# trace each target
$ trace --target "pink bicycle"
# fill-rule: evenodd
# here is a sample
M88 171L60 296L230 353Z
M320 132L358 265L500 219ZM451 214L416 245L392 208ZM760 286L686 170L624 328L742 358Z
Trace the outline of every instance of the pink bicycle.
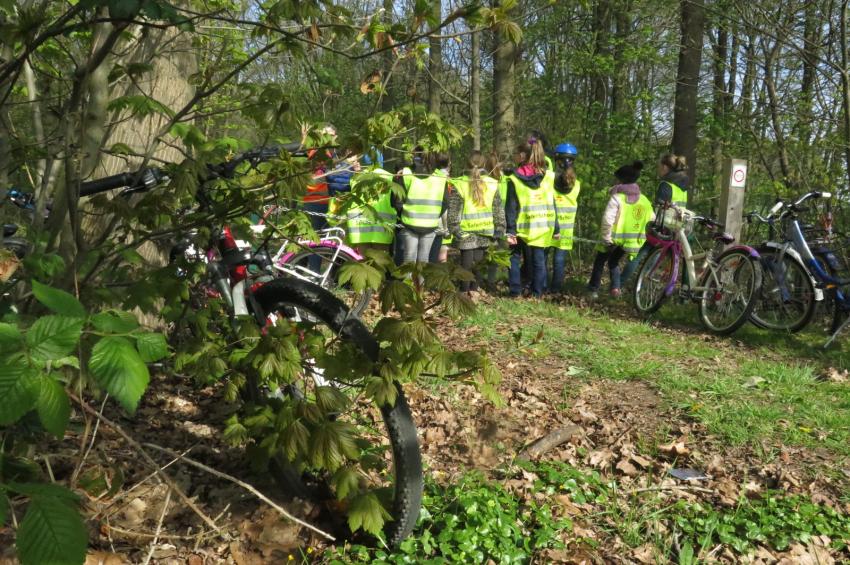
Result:
M272 259L273 267L283 274L318 285L333 293L347 306L353 316L359 317L371 301L373 290L369 288L359 291L355 290L349 283L340 283L340 276L343 266L349 263L362 261L364 257L356 250L345 243L345 231L339 227L333 227L318 231L320 239L316 242L306 239L298 240L295 251L291 241L284 240ZM268 210L258 225L253 227L260 233L265 227L262 222L275 210Z
M682 283L679 289L679 296L698 303L700 318L707 329L718 334L730 334L747 322L756 302L762 283L762 271L758 252L752 247L741 245L729 247L735 240L732 235L723 231L723 225L712 219L695 215L689 211L670 206L660 211L658 220L647 227L647 241L656 248L645 259L639 269L634 291L634 303L639 315L648 316L656 312L667 298L672 295L679 280L680 265L684 260L688 284ZM693 253L688 237L696 222L708 229L715 244L711 250L697 254ZM699 272L694 264L702 260Z

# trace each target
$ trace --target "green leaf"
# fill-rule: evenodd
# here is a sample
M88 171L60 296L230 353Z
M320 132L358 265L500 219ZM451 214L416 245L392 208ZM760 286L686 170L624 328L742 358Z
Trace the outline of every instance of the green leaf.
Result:
M382 531L385 521L391 518L390 514L384 508L374 493L366 493L353 500L349 511L348 522L351 531L354 532L361 528L365 531L374 535L378 535Z
M349 261L340 267L338 282L340 286L350 284L354 291L359 292L368 288L372 289L376 289L380 286L382 279L382 275L380 271L374 267L366 263Z
M54 312L58 314L70 317L83 318L87 315L83 306L77 298L70 294L62 290L45 285L35 280L32 280L32 288L35 298L45 306Z
M89 368L95 380L114 397L130 414L134 413L140 399L149 384L149 375L147 367L130 341L122 337L109 336L101 339L94 346L89 363Z
M349 494L357 492L359 487L360 475L356 469L348 466L344 466L339 468L333 476L332 481L336 494L338 500L344 500Z
M26 341L29 346L31 355L35 358L41 360L59 359L68 355L74 348L79 340L83 325L83 319L54 315L40 317L29 329L26 336Z
M43 376L40 380L40 389L36 404L37 411L41 422L44 428L58 439L63 439L70 415L70 405L67 393L61 383L49 376Z
M34 407L38 392L34 369L24 364L22 358L16 363L7 357L0 362L0 425L8 425L16 421Z
M53 483L44 483L28 482L24 483L16 482L9 482L6 486L8 490L23 495L30 497L45 496L43 497L66 499L71 502L75 502L79 500L78 495L69 489L61 485Z
M129 312L119 311L105 311L92 316L91 321L95 328L102 332L111 333L128 333L137 329L139 325L135 315Z
M84 561L88 543L88 532L78 510L66 500L42 495L32 498L17 533L16 545L22 565L80 565Z
M20 349L23 337L16 325L5 323L0 323L0 353L7 352L13 352Z
M158 361L168 355L168 346L164 335L159 333L143 333L135 336L136 340L136 346L143 361L149 363Z

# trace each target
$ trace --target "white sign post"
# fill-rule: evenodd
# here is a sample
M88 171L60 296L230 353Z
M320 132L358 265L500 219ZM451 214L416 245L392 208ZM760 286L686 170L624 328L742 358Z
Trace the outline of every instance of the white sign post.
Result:
M725 226L726 231L730 232L738 241L740 237L747 175L747 161L740 159L726 159L723 169L725 173L721 191L720 206L720 220Z

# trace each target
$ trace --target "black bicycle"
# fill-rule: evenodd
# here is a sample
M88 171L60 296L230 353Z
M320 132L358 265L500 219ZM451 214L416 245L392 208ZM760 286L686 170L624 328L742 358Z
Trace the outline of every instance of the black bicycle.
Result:
M389 546L397 545L413 530L420 510L423 487L422 461L414 420L400 385L396 381L392 401L379 402L366 388L373 379L383 379L379 345L365 325L334 295L311 282L282 276L273 268L266 242L255 247L240 245L228 226L210 231L209 240L200 244L194 237L179 241L170 256L186 269L192 263L206 271L201 293L222 303L230 317L230 331L239 332L238 320L249 316L260 329L248 335L235 335L235 342L262 348L283 347L290 353L282 369L270 374L260 369L249 377L242 395L263 439L256 442L270 457L270 469L282 483L301 491L319 483L344 506L359 507L378 504L386 520L382 535ZM118 189L127 194L148 191L168 180L165 171L148 167L137 172L120 174L81 184L80 196L90 196ZM298 146L263 147L207 169L198 194L203 208L211 180L232 178L243 163L254 165L281 155L282 151L296 151ZM295 367L290 361L294 356L301 360Z

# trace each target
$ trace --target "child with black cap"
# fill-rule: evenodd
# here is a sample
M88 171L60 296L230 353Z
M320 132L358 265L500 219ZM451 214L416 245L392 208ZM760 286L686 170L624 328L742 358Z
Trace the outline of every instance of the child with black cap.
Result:
M610 292L612 297L617 298L621 295L620 268L619 263L624 255L633 256L638 252L645 237L645 225L655 218L650 201L642 195L637 181L644 164L640 160L618 168L614 173L618 183L609 190L611 195L602 218L601 229L601 238L604 243L597 247L597 253L588 287L593 298L597 298L605 265L608 265L610 273Z

